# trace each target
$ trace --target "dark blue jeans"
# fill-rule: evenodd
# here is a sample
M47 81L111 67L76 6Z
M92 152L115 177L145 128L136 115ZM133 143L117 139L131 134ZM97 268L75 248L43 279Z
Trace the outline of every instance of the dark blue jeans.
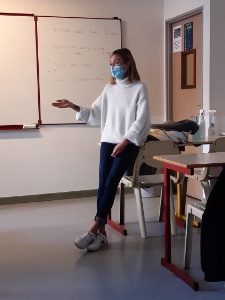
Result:
M102 142L101 145L100 154L99 177L99 184L97 200L97 213L95 219L99 224L103 226L107 223L107 217L110 212L114 202L115 197L120 180L130 165L133 164L137 156L139 149L139 147L131 143L127 145L123 152L116 157L112 157L111 155L116 144Z

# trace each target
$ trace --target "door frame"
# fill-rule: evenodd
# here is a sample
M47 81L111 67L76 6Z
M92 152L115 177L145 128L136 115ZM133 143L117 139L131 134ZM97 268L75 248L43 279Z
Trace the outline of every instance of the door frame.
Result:
M203 7L200 7L196 9L175 17L171 19L165 21L165 85L166 91L165 95L166 99L166 120L172 120L172 37L172 27L173 23L178 22L187 18L189 18L196 15L200 13L203 15ZM202 56L201 54L202 60L202 73L203 71L203 49L202 52ZM201 99L201 106L203 103L203 99ZM203 96L203 91L201 93ZM203 27L202 25L202 29L203 31ZM202 75L202 79L203 81L203 77ZM203 88L203 83L202 86Z

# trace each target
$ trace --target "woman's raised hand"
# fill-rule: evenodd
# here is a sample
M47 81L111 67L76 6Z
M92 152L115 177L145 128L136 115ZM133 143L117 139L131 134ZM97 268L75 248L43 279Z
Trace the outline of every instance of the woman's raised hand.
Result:
M73 108L74 104L73 103L66 99L62 99L60 100L56 100L56 102L54 102L53 101L52 106L60 108Z

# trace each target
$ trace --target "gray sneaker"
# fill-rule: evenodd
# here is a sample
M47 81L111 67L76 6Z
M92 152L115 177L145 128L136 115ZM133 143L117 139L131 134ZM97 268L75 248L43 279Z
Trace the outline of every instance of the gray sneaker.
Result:
M90 251L98 251L100 248L108 245L108 241L107 236L103 235L102 233L98 233L95 237L93 241L88 245L87 250Z
M77 240L75 242L75 246L80 249L84 249L87 248L88 245L94 240L95 236L96 235L89 231L88 232L81 236L82 237L77 238Z

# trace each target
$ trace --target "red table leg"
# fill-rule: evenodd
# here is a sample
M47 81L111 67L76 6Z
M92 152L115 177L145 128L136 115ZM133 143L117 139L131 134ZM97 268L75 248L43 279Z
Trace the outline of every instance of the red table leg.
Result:
M127 230L122 226L111 219L111 212L107 219L107 224L109 225L120 233L126 236L127 234Z
M161 259L161 264L169 270L186 283L196 291L200 290L199 289L199 285L197 281L196 281L188 275L181 269L172 263L171 262L171 239L170 218L170 201L169 197L170 193L170 169L167 169L165 165L164 168L164 205L165 227L165 257Z
M107 224L109 225L116 230L122 234L126 236L127 234L127 230L122 226L120 226L125 224L125 198L124 189L124 185L122 182L120 185L120 222L119 224L112 220L111 215L111 211L107 219Z

